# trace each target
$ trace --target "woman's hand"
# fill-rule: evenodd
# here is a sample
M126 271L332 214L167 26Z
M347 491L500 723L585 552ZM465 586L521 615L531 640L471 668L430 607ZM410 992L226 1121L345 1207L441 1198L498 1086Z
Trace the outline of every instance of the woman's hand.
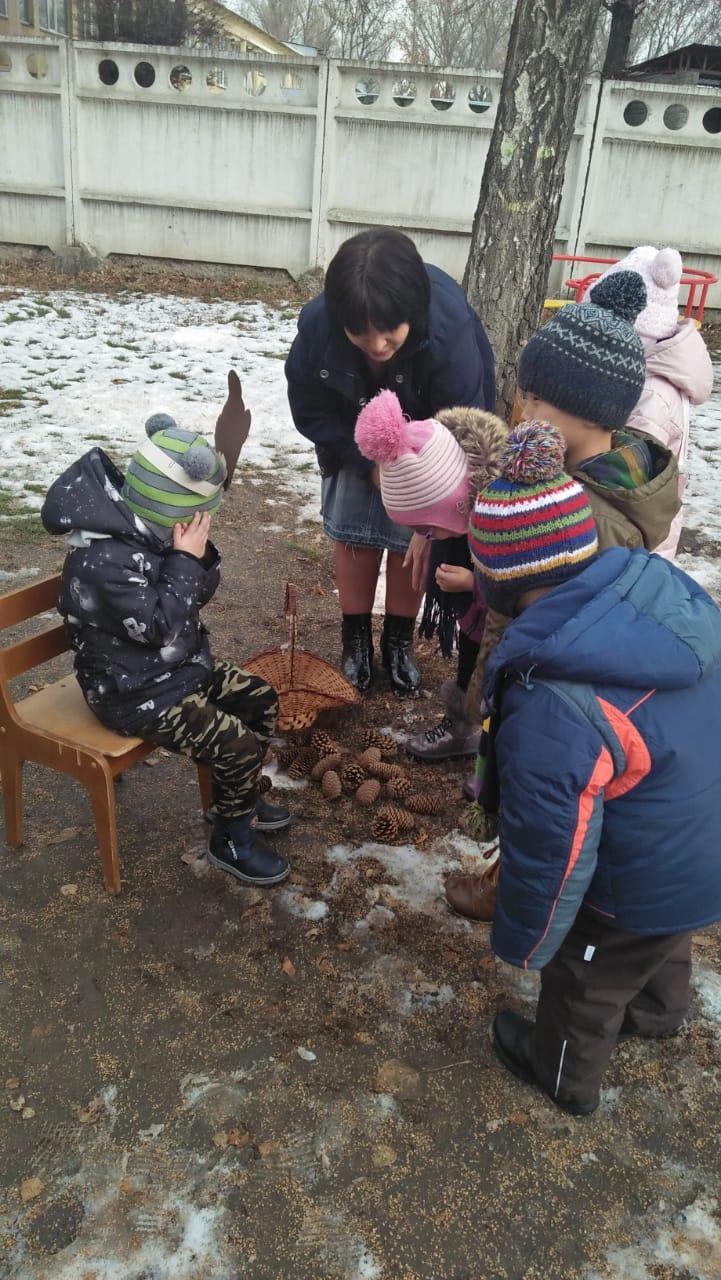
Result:
M210 516L208 512L201 513L196 511L188 525L176 523L173 529L173 549L195 556L201 561L205 554L210 526Z
M411 569L411 583L413 591L419 591L425 587L431 547L430 541L420 534L414 533L409 544L402 567Z
M443 591L451 593L473 592L474 578L473 571L461 566L441 564L436 571L435 578L437 584Z

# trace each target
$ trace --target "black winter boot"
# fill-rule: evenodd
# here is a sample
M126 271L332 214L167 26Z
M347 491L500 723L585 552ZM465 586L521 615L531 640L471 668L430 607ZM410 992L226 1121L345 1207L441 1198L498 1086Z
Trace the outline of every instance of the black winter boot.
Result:
M373 648L371 614L344 614L342 621L342 647L341 669L345 677L363 694L369 689L372 681L373 661Z
M208 859L215 866L231 874L243 883L262 887L275 885L285 880L290 870L289 863L258 835L253 823L254 814L233 820L216 817L209 844Z
M381 652L394 692L399 695L415 695L420 688L421 675L413 654L413 636L416 618L386 614L381 640Z

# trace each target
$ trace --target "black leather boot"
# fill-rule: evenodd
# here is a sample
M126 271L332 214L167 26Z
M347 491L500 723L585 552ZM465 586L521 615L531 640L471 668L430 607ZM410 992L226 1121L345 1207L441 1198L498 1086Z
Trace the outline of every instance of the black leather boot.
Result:
M341 669L345 677L362 693L366 692L371 685L373 665L373 648L371 614L344 614L342 622L342 647Z
M413 637L416 618L386 614L381 641L381 652L394 692L399 695L413 695L419 691L421 683L421 675L413 654Z

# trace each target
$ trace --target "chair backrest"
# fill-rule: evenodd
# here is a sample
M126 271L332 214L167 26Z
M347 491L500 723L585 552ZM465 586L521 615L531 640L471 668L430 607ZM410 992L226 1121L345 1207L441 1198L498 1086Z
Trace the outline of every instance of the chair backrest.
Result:
M7 681L57 656L70 648L63 622L59 622L26 639L14 642L0 648L0 718L5 719L11 715L12 700ZM56 574L0 597L0 632L57 607L60 583L60 575Z

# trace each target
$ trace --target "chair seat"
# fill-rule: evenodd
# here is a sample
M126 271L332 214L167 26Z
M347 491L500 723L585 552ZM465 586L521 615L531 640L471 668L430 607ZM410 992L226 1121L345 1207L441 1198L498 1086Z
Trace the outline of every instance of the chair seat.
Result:
M92 749L112 758L120 757L138 747L143 739L120 735L102 725L87 705L75 676L68 676L46 686L37 692L14 704L15 713L30 727L46 732L49 736L65 738L80 747ZM154 749L149 743L148 754Z

